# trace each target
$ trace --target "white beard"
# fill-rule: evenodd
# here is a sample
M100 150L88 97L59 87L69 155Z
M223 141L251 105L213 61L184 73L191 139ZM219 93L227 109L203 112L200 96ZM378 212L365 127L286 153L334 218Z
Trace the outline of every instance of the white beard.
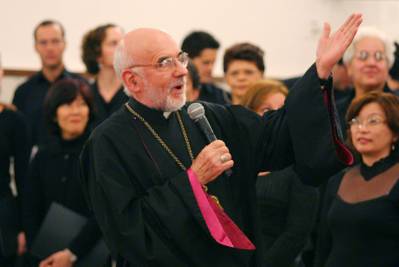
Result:
M165 106L161 109L166 112L171 112L176 111L183 107L186 102L186 95L184 92L178 99L174 99L173 97L169 95L167 96Z
M145 89L146 98L151 100L153 103L153 108L166 112L171 112L176 111L183 107L186 102L185 86L185 82L183 83L184 88L183 92L179 98L173 98L170 93L172 89L168 89L168 90L167 94L165 98L159 96L159 94L153 88L151 84L147 81L145 83ZM170 86L170 88L173 88L173 86Z

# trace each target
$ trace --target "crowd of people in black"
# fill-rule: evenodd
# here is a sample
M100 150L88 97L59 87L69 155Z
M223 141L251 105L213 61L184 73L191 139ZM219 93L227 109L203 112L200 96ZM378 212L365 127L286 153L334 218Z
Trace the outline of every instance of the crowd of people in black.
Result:
M122 60L126 66L146 66L123 61L126 56L116 52L125 35L123 29L115 24L104 24L86 33L82 41L82 59L89 75L85 78L66 69L63 60L66 32L62 24L54 20L47 20L39 23L34 29L33 36L35 49L41 61L42 68L17 88L12 103L0 103L0 267L34 266L47 267L93 266L78 265L91 255L102 239L111 244L110 251L102 250L104 260L102 266L112 266L122 256L114 254L115 246L104 233L103 224L112 225L129 224L139 224L139 222L113 222L114 218L102 218L90 192L83 187L82 172L91 161L80 160L80 155L93 130L103 124L113 114L130 105L139 111L149 112L146 107L135 100L125 81L138 82L114 66ZM393 267L399 265L399 148L399 46L377 28L361 27L342 57L333 68L329 79L320 79L320 86L332 86L334 95L331 106L337 138L345 139L355 156L355 162L317 187L311 181L319 177L306 177L292 165L262 170L256 177L256 202L260 237L252 237L262 243L262 266L279 267L299 267L322 266L335 267L380 266ZM188 102L214 103L226 107L241 105L274 124L277 112L284 113L284 103L289 93L304 82L299 78L278 81L267 78L263 48L248 42L237 43L226 49L223 58L224 80L216 82L212 74L220 43L206 31L195 31L188 34L181 43L181 53L170 62L162 61L156 64L187 64L186 95ZM62 223L69 216L57 218L50 230L46 222L54 219L50 215L55 202L67 211L85 220L80 226ZM218 120L217 108L210 107L207 111ZM147 233L136 234L138 239L154 235L146 228ZM248 265L241 263L236 266L259 266L250 261ZM52 240L66 237L67 241L62 243ZM93 139L88 149L97 148ZM45 244L39 244L44 235L48 240ZM121 250L126 246L121 238ZM234 209L226 205L226 212ZM58 233L52 238L50 231ZM103 138L102 142L114 142ZM120 202L127 201L121 195ZM234 140L244 143L248 140Z

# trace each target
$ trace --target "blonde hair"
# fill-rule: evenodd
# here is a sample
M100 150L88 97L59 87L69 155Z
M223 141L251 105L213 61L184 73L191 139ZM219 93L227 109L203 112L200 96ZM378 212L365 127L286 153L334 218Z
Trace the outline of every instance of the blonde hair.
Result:
M261 80L253 84L246 93L241 101L241 105L242 105L253 111L256 111L260 107L263 102L265 98L272 94L276 93L280 93L287 97L288 93L288 88L282 83L275 80L267 79L265 80Z

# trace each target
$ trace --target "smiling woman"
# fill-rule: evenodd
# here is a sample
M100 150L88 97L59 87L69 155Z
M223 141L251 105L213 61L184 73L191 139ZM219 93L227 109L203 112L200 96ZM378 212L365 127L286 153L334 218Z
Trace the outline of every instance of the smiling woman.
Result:
M60 135L63 139L68 140L73 139L81 135L90 121L92 121L94 114L92 99L92 94L87 84L84 82L77 80L70 79L58 82L51 88L46 97L44 105L45 109L45 118L50 131L54 135Z
M398 209L399 197L399 155L397 146L399 134L399 98L393 94L374 92L363 96L352 103L347 114L347 120L350 126L348 131L349 141L360 157L361 163L332 178L327 188L325 202L323 209L321 232L316 266L349 266L353 267L362 266L397 266L399 259L397 252L399 237L399 213ZM347 249L348 243L352 249Z
M46 258L34 259L41 261L40 266L46 266L50 263L54 266L71 266L73 261L81 259L95 244L100 237L100 232L95 221L91 216L83 195L79 181L78 160L80 152L87 138L90 131L93 115L92 95L90 89L86 83L78 80L67 79L55 83L50 89L46 97L45 104L46 121L52 136L51 141L44 146L40 147L32 161L28 174L25 205L23 205L24 215L23 219L26 231L28 246L30 247L37 236L38 232L51 204L55 202L83 216L89 218L85 226L69 245L62 250L51 248L54 253ZM59 231L68 231L60 228Z

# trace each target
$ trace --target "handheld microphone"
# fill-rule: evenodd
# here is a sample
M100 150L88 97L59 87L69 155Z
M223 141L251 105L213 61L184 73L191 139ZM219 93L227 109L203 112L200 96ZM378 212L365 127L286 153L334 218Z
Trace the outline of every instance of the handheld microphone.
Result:
M191 103L187 109L189 117L197 124L204 134L208 142L210 143L216 140L217 140L212 128L209 123L205 115L205 111L203 105L199 103Z
M187 111L190 118L197 124L204 134L208 142L210 143L216 140L218 140L217 139L209 122L205 115L205 111L203 105L200 103L193 103L188 106L188 107ZM231 169L227 169L224 173L229 177L232 173Z

